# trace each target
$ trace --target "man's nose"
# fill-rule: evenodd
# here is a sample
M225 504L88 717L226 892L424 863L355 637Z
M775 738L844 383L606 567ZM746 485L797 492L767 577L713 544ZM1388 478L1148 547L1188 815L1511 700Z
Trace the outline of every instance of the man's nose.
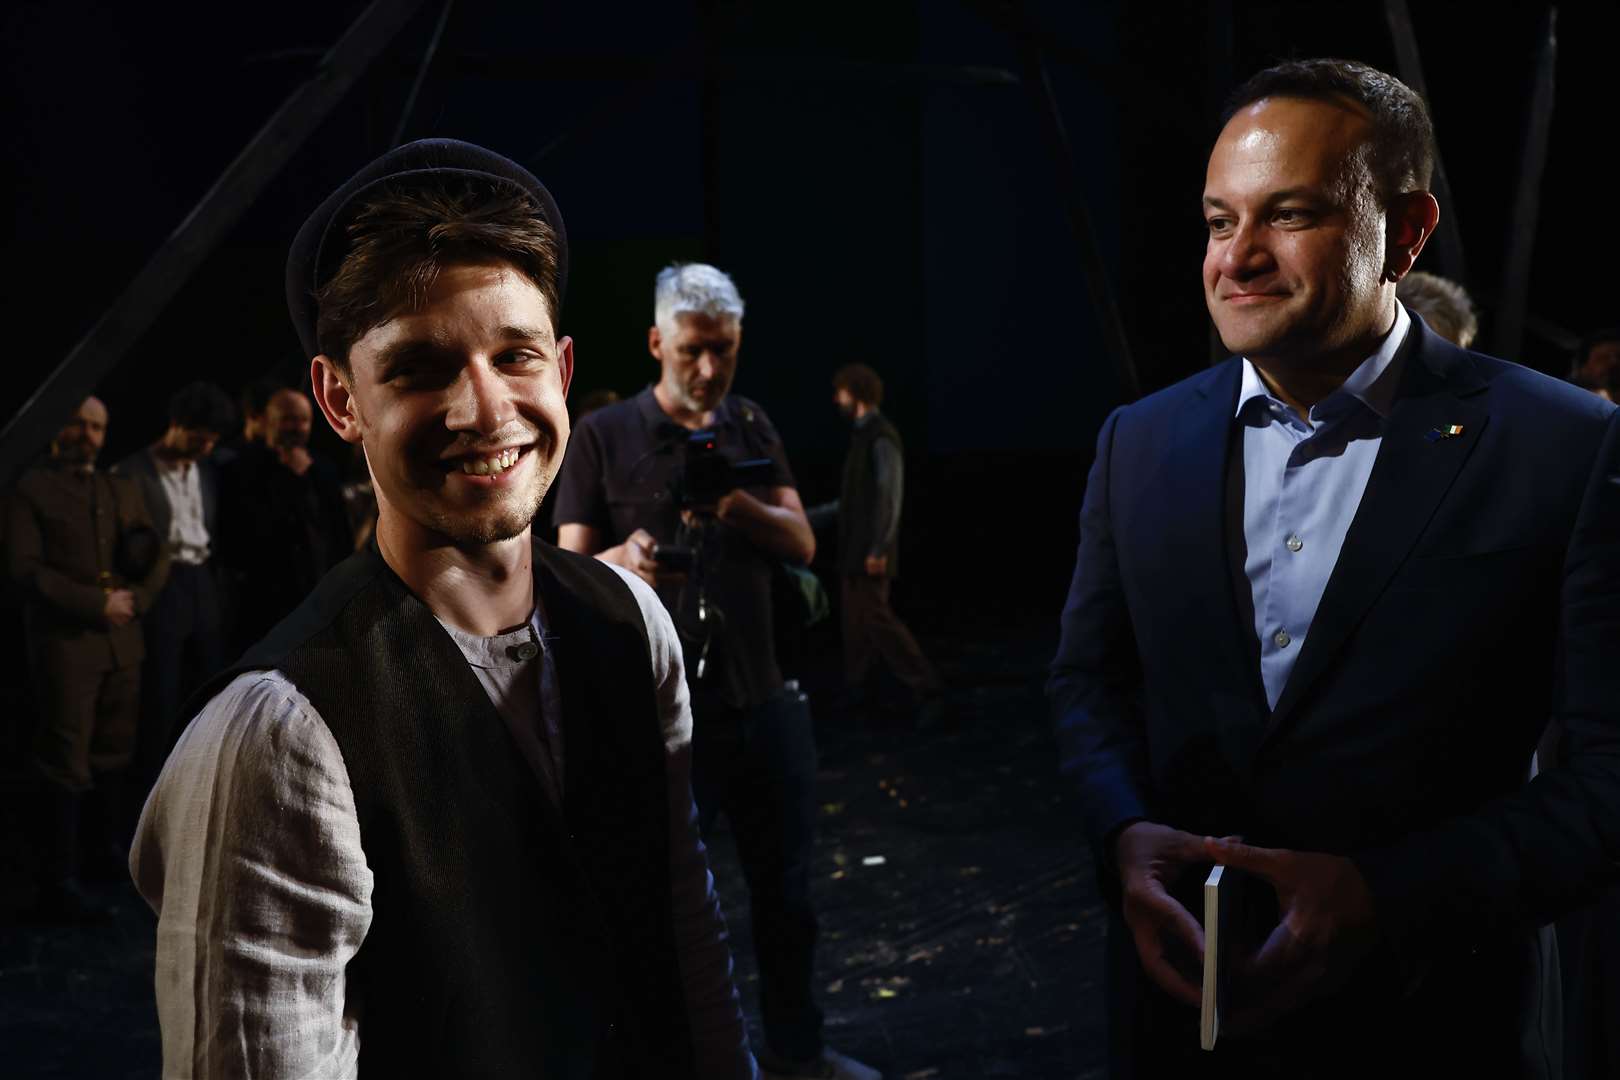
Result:
M483 365L467 365L451 388L451 400L446 419L447 426L450 430L475 432L482 435L493 435L509 422L511 411L509 397L503 381L493 370Z
M706 380L710 380L714 378L717 372L718 366L715 356L712 352L704 352L699 357L697 367L700 377Z
M1231 236L1226 239L1220 255L1219 266L1221 273L1226 277L1242 280L1264 272L1273 267L1272 257L1260 227L1252 223L1244 223L1235 229Z

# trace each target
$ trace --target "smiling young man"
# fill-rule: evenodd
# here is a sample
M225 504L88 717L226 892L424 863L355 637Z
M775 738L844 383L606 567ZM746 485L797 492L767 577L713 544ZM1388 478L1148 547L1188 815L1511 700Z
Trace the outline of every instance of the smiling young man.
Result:
M535 541L529 526L556 472L570 433L564 399L573 373L573 343L555 329L568 259L561 218L545 187L517 164L469 144L433 139L392 150L339 188L301 229L288 263L288 301L311 364L316 403L340 437L363 448L380 506L374 544L336 568L294 612L217 682L171 757L145 810L130 865L139 888L160 914L156 974L166 1076L752 1077L725 933L696 826L689 781L691 721L678 639L656 596L634 575Z
M1423 100L1395 78L1352 61L1316 60L1279 64L1238 89L1209 159L1204 190L1206 303L1232 359L1116 412L1104 423L1081 514L1081 542L1049 688L1067 771L1077 779L1111 912L1107 958L1114 1076L1560 1076L1556 960L1546 923L1595 894L1620 861L1620 423L1613 408L1523 367L1457 349L1407 313L1395 296L1439 218L1431 192L1432 132ZM1186 905L1213 861L1254 875L1252 925L1222 931L1230 980L1215 1052L1199 1050L1201 928ZM1575 732L1573 753L1526 784L1531 754L1550 715Z

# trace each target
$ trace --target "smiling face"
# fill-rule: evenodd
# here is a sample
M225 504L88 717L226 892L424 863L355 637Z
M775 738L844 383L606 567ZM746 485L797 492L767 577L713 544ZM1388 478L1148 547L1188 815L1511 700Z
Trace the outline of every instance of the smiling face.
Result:
M546 298L527 278L505 263L452 265L443 269L421 305L370 330L350 347L347 375L325 356L315 359L317 397L332 426L346 441L363 444L379 503L379 531L389 517L410 523L461 547L487 546L525 533L559 467L570 430L565 399L572 372L572 341L555 337Z
M1369 344L1389 329L1394 316L1394 283L1385 277L1386 223L1366 160L1371 130L1367 117L1356 105L1273 97L1244 108L1224 127L1209 159L1203 203L1209 233L1202 275L1208 308L1226 348L1257 362L1310 362L1370 351Z

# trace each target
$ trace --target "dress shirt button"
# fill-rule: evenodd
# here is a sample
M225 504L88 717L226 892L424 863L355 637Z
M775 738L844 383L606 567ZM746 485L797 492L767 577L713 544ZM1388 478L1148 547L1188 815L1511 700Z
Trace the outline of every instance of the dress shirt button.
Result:
M1284 648L1288 647L1292 639L1286 630L1278 630L1273 639L1278 648Z
M1296 535L1292 535L1287 538L1286 543L1287 548L1292 552L1299 552L1303 546L1303 541Z

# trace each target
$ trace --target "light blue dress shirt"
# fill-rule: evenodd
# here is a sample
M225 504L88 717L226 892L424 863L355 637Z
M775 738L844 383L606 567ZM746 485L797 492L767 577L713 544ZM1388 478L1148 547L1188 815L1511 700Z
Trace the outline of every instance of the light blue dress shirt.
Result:
M1251 586L1263 682L1269 705L1274 709L1310 630L1311 624L1372 470L1401 375L1395 357L1410 328L1412 319L1398 303L1395 324L1376 352L1357 367L1340 388L1312 407L1305 421L1270 393L1255 367L1245 358L1236 416L1243 425L1245 571Z

